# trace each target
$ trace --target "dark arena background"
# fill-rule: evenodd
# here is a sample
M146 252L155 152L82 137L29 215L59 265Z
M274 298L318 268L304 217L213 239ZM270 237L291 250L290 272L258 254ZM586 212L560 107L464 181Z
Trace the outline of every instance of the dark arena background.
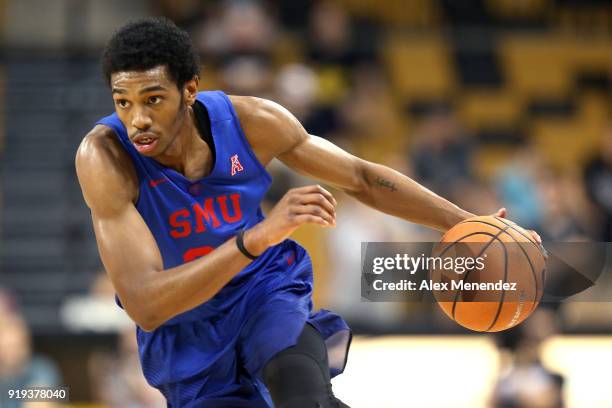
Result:
M75 149L96 120L114 110L99 64L101 49L114 30L131 19L165 15L189 32L202 59L201 88L276 100L297 116L309 132L328 139L360 157L392 166L473 213L489 214L506 205L509 219L539 232L545 242L612 242L612 4L606 0L434 0L238 1L170 0L0 0L0 281L0 407L14 407L148 408L166 406L161 394L148 386L140 370L132 323L114 303L114 291L101 266L87 208L82 199L74 168ZM302 228L293 237L308 248L314 261L315 306L337 311L352 325L355 335L345 373L333 381L335 393L352 407L468 407L585 408L612 407L609 366L612 362L612 287L607 287L608 299L545 302L522 325L497 335L470 332L451 321L431 302L366 302L360 296L361 241L437 241L439 233L380 214L333 190L340 202L336 229ZM8 389L36 385L70 387L70 403L3 402ZM268 169L275 179L265 205L269 209L289 188L310 183L274 161Z

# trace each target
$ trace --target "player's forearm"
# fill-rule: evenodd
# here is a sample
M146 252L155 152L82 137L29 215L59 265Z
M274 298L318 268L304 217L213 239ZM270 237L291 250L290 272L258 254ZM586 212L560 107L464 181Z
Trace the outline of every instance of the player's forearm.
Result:
M434 193L408 177L388 167L374 163L364 162L362 172L364 190L352 194L353 196L366 204L383 212L442 231L445 231L459 222L473 215Z
M236 239L232 238L205 256L188 263L172 268L157 272L152 272L146 284L142 284L136 289L132 300L136 300L138 304L137 309L132 317L144 330L151 331L178 314L188 311L211 299L235 276L248 265L251 261L240 252L236 245ZM251 234L246 233L245 238L245 246L254 254L260 254L266 247L260 244L261 240Z

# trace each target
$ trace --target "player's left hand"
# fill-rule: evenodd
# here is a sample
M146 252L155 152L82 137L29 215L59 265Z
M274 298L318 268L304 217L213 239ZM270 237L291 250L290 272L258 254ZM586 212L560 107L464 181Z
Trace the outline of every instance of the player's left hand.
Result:
M502 218L506 218L507 213L507 209L504 207L502 207L495 213L492 215L494 216ZM542 241L541 238L538 233L532 230L527 230L527 232L531 234L532 238L539 244L542 245ZM511 222L512 221L508 220L509 221Z

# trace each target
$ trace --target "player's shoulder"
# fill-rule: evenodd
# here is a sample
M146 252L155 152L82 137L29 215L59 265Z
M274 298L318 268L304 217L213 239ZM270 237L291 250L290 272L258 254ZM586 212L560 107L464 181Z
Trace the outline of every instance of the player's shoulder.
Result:
M134 166L129 156L118 140L113 130L105 125L96 125L83 139L76 153L75 164L78 178L84 192L95 190L95 195L108 194L116 194L120 191L131 200L136 196L137 192L138 181Z
M117 138L113 129L106 126L98 124L90 131L85 136L80 144L76 154L76 161L77 167L81 166L96 166L101 165L105 167L125 167L130 161L129 156Z
M242 128L255 153L262 163L266 163L300 143L307 135L300 123L290 112L281 105L273 101L267 99L249 96L229 96L240 122Z
M274 133L276 131L280 133L286 133L286 131L293 128L296 124L297 120L288 110L278 103L267 99L250 96L242 96L228 95L242 126L247 134L251 132L262 132L266 134Z
M257 109L261 109L265 104L268 100L261 98L252 96L236 95L228 95L228 99L229 98L234 108L238 114L244 114L248 113L253 110Z

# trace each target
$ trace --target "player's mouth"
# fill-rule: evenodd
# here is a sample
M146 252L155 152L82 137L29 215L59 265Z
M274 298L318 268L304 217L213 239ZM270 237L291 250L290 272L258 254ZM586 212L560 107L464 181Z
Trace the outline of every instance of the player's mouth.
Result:
M147 134L141 134L133 138L132 141L133 144L139 153L149 153L154 150L157 144L158 139L148 132Z

